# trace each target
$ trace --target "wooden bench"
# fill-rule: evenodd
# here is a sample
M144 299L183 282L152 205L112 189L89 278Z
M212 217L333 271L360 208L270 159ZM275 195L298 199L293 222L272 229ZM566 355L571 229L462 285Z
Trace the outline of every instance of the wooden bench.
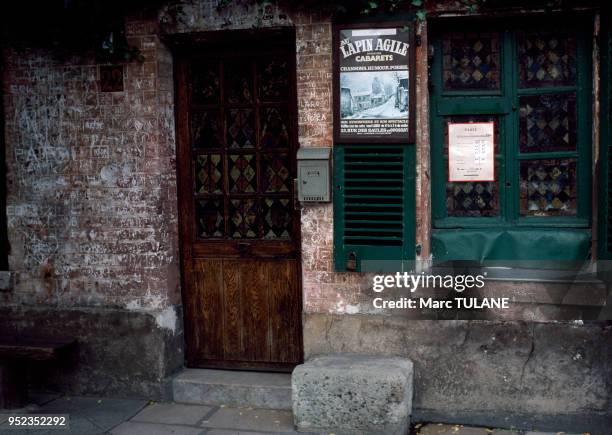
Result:
M27 369L28 361L49 361L57 359L67 352L76 344L76 340L69 338L52 338L32 337L0 336L0 409L12 409L21 408L27 405L28 398L27 377Z

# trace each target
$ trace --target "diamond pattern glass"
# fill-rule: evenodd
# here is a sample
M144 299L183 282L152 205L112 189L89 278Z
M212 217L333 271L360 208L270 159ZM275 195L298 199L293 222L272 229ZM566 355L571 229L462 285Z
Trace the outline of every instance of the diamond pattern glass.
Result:
M252 101L253 97L252 88L253 90L253 73L251 64L229 62L224 65L224 76L226 93L225 98L227 103L234 104L248 103Z
M194 111L191 115L191 124L193 143L193 147L198 148L218 148L222 146L222 138L221 129L219 126L219 113L216 111Z
M448 33L443 38L443 81L445 90L488 90L500 88L500 62L499 35L495 33L477 33L473 32L465 33Z
M289 192L290 183L291 181L288 156L284 154L264 154L262 157L262 164L264 173L262 178L263 182L263 191L268 192Z
M255 146L255 132L254 109L230 109L227 113L227 136L228 146L231 148L251 148Z
M261 139L261 147L274 148L289 147L289 140L286 119L279 108L264 108L262 116Z
M263 201L263 237L266 239L290 239L292 218L291 201L288 199L274 199L268 198Z
M190 122L193 149L195 210L197 230L199 238L216 238L246 240L260 239L279 240L291 240L294 213L292 196L293 168L291 159L293 144L289 132L291 128L289 106L290 96L290 61L271 55L237 61L230 55L217 61L203 62L192 67L191 73Z
M565 34L538 32L534 33L523 33L519 37L520 87L572 86L576 79L576 40L574 36Z
M549 160L526 160L520 162L520 213L524 216L576 216L576 159L551 159Z
M534 152L567 151L576 149L576 118L575 93L566 93L558 94L527 96L523 96L519 98L520 105L519 134L520 152L525 153Z
M191 89L192 97L192 102L199 104L215 104L219 102L220 93L219 92L219 67L218 63L214 63L210 64L195 64L192 68L191 74L192 76L192 85Z
M222 156L219 154L211 154L207 155L198 155L195 161L195 171L196 193L202 193L213 194L222 193L223 189L223 165Z
M258 230L257 207L255 199L248 199L244 200L236 199L230 200L230 209L229 213L230 219L230 236L234 238L254 238L258 237Z
M238 155L234 154L229 156L228 167L230 190L230 192L241 193L248 193L256 191L256 159L254 154L244 154Z
M198 236L202 238L214 238L223 237L224 229L224 219L223 200L219 199L208 199L204 200L196 200L196 216L198 232Z
M288 80L289 76L289 66L287 61L283 59L270 58L259 62L258 66L259 98L264 101L277 101L285 99L288 96L289 84Z
M461 217L494 217L500 215L500 207L498 181L493 182L446 182L446 207L448 216ZM496 174L499 174L499 166L496 160Z

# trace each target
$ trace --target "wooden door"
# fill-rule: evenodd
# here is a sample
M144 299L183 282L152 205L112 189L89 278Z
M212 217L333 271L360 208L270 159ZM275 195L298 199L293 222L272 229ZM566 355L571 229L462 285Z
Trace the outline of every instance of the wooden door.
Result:
M192 367L213 367L288 370L302 361L299 214L295 209L293 181L296 170L296 132L295 48L294 35L283 32L262 38L262 34L229 32L220 40L212 40L187 54L177 55L177 116L179 199L187 364Z

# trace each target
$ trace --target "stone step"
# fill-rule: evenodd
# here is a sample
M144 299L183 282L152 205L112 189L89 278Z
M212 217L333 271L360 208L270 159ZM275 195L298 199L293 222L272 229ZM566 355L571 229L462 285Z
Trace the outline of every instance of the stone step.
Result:
M247 407L275 409L291 409L292 404L291 395L291 375L287 373L270 373L247 371L239 371L208 369L185 369L173 379L173 396L175 402L188 404L221 405Z

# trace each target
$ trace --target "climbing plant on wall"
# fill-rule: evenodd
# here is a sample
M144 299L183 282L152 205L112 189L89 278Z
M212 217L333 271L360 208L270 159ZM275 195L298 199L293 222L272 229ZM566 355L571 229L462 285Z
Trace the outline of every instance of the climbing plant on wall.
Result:
M94 52L98 61L102 63L115 62L143 61L142 54L139 49L128 44L124 28L124 22L127 14L135 12L140 14L154 13L163 2L159 0L50 0L43 1L30 0L4 2L0 3L0 42L5 46L10 46L17 49L28 48L51 48L60 57L63 53L67 56L87 52Z

